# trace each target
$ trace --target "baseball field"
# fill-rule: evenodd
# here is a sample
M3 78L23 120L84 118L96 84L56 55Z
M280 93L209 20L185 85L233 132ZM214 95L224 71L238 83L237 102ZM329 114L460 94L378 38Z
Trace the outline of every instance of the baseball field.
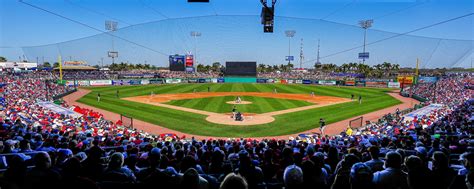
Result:
M319 127L319 119L324 118L328 124L378 110L402 103L386 93L393 89L304 85L300 84L268 84L246 83L227 83L225 84L177 84L126 86L86 87L92 91L77 101L78 102L112 112L129 116L133 118L181 132L193 135L224 137L255 137L278 136L298 133ZM231 117L234 106L238 112L242 112L244 116L244 122L234 121ZM237 97L242 99L242 103L234 103ZM361 104L357 100L360 95L363 99ZM99 92L101 97L99 103L97 97ZM351 100L351 94L355 95L355 100Z

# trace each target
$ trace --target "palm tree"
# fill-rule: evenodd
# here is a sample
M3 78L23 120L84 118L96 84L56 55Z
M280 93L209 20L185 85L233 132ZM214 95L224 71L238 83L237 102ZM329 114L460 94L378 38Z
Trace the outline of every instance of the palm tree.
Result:
M198 64L197 67L197 71L200 72L204 72L205 70L204 71L205 68L203 64Z
M265 64L258 64L257 68L257 72L261 73L265 72Z
M44 62L43 65L43 67L48 68L52 67L50 66L52 65L48 62Z
M5 57L1 56L0 57L0 62L7 62L7 59Z

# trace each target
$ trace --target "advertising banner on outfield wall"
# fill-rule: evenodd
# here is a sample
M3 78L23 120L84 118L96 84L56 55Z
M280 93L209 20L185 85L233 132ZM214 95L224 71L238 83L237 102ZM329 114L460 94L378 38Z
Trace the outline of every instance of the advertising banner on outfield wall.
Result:
M346 82L345 80L345 85L348 86L355 86L355 81L353 80L347 80Z
M382 82L370 81L366 81L365 86L368 87L376 87L383 88L387 86L387 82Z
M356 81L355 84L355 86L364 87L365 85L365 81Z
M274 79L274 83L281 83L281 80L279 79Z
M77 85L82 86L90 86L90 84L89 80L80 80L76 82L79 84Z
M150 81L149 79L149 84L162 84L163 83L163 79L151 79Z
M150 84L150 80L144 80L146 79L142 80L141 79L141 84L144 85Z
M110 80L91 80L90 83L91 86L101 86L112 85L112 81Z
M284 84L287 84L288 83L286 79L282 79L281 78L280 83Z
M295 83L295 80L289 79L288 78L287 83L291 84Z
M206 81L206 79L200 78L198 79L198 83L205 83Z
M257 79L257 83L266 83L267 81L267 79L259 78L261 79Z
M188 79L187 82L190 83L196 83L199 81L196 79Z
M412 76L398 76L397 79L398 82L402 84L413 84L414 80L414 77Z
M176 78L168 78L170 79L166 79L165 82L169 84L174 84L181 83L182 79Z
M400 83L398 82L388 82L387 87L390 88L400 88Z
M303 80L296 80L295 83L300 84L304 83L303 82Z
M274 83L274 79L267 79L267 83Z
M217 81L219 83L224 83L225 81L225 79L223 78L218 78Z
M319 79L318 84L323 85L336 85L336 81L332 80L320 80Z
M141 84L141 80L131 80L129 81L130 85L140 85Z
M302 84L312 84L312 81L310 80L302 80Z
M211 81L213 83L218 83L218 79L216 78L212 78Z
M437 82L438 78L439 77L433 77L419 76L418 79L418 83L433 83Z

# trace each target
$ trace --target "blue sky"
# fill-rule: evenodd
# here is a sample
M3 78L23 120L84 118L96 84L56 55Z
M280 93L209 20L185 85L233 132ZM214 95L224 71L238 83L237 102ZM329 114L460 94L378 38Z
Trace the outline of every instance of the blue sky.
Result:
M281 31L283 26L296 24L292 27L301 28L292 42L292 55L299 56L299 33L304 40L305 60L315 59L314 48L317 37L313 37L310 33L304 34L305 25L323 25L320 30L327 29L326 34L322 31L321 36L335 34L326 38L325 44L328 48L325 55L345 49L350 45L358 46L362 37L356 28L352 29L350 25L356 25L360 19L374 19L372 40L390 36L388 32L402 33L448 19L474 12L474 0L360 0L356 1L344 0L278 0L276 6L276 15L281 17L276 19L275 30ZM133 25L167 19L212 15L259 15L261 7L259 0L212 0L208 3L189 4L184 0L24 0L24 1L100 29L104 29L104 20L117 20L121 28ZM9 59L14 60L26 53L30 60L34 57L42 56L41 50L35 50L35 54L23 52L20 47L52 44L95 35L102 33L26 5L15 0L1 0L0 5L0 56L5 56ZM438 43L424 42L422 38L406 38L402 44L389 43L394 46L399 45L415 51L422 51L423 58L437 67L442 67L443 63L433 61L443 54L454 54L450 61L456 61L457 66L469 67L472 57L472 41L470 46L471 55L451 53L451 50L466 51L465 45L456 50L452 48L458 46L456 41L442 40ZM238 38L243 36L222 34L225 50L219 53L220 58L213 58L213 53L206 51L216 45L210 38L206 45L205 32L199 40L203 52L201 62L226 61L226 53L232 50L242 52L227 54L234 59L252 59L252 52L244 54L246 45L259 46L261 33L253 35L253 30L248 30L248 39ZM469 16L458 20L412 33L412 35L434 38L463 40L474 40L474 16ZM185 53L180 51L193 51L194 43L193 39L173 39L165 44L172 44L177 47L162 49L165 53ZM199 21L208 22L219 22L227 19L218 17L220 19L201 19L189 24L204 31L208 28L214 27L213 23L199 23ZM160 57L153 61L154 54L148 58L142 59L138 56L123 59L122 61L139 62L147 61L162 66L166 57ZM281 48L270 48L261 53L287 52L286 39L281 32L278 37L271 40L281 40ZM344 28L348 28L352 38L359 36L358 42L349 43L342 46L332 45L340 40L348 30ZM326 60L338 64L349 61L358 61L357 58L350 60L354 53L336 57ZM245 19L237 24L246 27L258 27L256 31L261 31L261 26ZM236 29L221 22L216 30L232 32ZM369 61L372 65L383 60L383 55ZM325 21L307 22L300 18L321 19ZM168 26L172 29L176 22L153 26L158 27ZM188 24L173 29L193 29ZM382 48L376 50L383 50L384 44L374 44L373 48ZM87 61L95 65L97 57ZM151 35L147 33L135 32L136 35ZM391 58L386 58L393 62L402 61ZM143 37L137 40L146 42L147 38ZM367 42L371 42L371 31ZM150 44L153 49L161 49ZM287 17L298 18L286 20ZM401 51L399 57L405 56ZM241 41L249 42L241 45ZM77 59L86 59L85 56Z

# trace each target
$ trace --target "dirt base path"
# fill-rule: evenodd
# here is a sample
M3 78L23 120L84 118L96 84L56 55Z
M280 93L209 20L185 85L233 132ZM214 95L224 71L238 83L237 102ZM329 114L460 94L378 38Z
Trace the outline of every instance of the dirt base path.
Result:
M134 127L145 132L156 134L171 133L177 134L179 136L185 135L189 138L193 136L198 139L216 138L225 139L229 137L214 137L194 135L184 133L146 122L134 119ZM75 105L102 113L104 118L115 122L115 121L120 119L120 114L115 113L80 103L76 101L90 92L89 90L83 89L79 89L79 90L63 98L69 105ZM403 102L401 104L390 107L363 115L364 119L373 121L378 119L385 114L394 112L398 107L400 110L412 107L419 102L411 98L403 97L395 93L388 93L393 97ZM350 120L355 118L350 118L338 122L327 125L325 129L325 134L330 135L335 135L345 130ZM268 138L287 139L291 136L295 136L299 133L294 134L274 137L257 137L257 139ZM282 110L280 111L270 112L264 114L271 114L275 115L286 113L287 110ZM319 133L319 128L315 128L301 133L310 133L315 132ZM297 109L304 108L308 108L312 106L322 106L319 103L314 105L297 108ZM310 95L304 95L309 99L318 99L318 96L311 97ZM207 115L210 112L202 111L201 114ZM299 94L285 94L283 95L293 96ZM335 102L328 102L324 105L329 105ZM203 98L205 97L194 96L194 98ZM228 115L221 115L227 118L229 118ZM200 93L192 93L199 96ZM182 96L179 94L172 94L178 96ZM159 103L155 102L156 104L167 105ZM165 102L170 100L162 101L160 102ZM177 105L172 108L178 107ZM273 94L272 92L267 94ZM184 108L183 106L178 108ZM195 111L195 109L189 109ZM255 117L256 115L250 115ZM201 94L204 96L205 93ZM226 96L230 95L223 95Z

